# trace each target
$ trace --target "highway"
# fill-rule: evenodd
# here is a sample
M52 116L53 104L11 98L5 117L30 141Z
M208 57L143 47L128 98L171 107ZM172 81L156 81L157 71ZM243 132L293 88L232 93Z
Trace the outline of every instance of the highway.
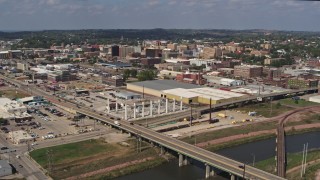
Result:
M217 154L192 145L178 140L156 132L150 129L137 125L132 125L128 122L124 121L121 121L121 126L118 126L118 128L138 136L167 148L175 151L179 153L197 160L240 177L243 177L244 171L240 166L244 164ZM107 117L99 115L91 110L84 107L78 108L75 104L67 102L63 102L63 100L57 100L57 97L52 96L41 90L35 87L25 85L20 82L11 79L5 78L9 81L14 82L18 86L23 89L30 88L35 95L42 96L56 104L70 108L72 108L79 113L83 114L114 126L116 126L113 121ZM249 166L245 166L245 175L244 175L246 179L252 179L279 180L284 178L263 171L253 167ZM238 102L248 101L250 99L246 99ZM229 105L226 103L222 104L219 106Z

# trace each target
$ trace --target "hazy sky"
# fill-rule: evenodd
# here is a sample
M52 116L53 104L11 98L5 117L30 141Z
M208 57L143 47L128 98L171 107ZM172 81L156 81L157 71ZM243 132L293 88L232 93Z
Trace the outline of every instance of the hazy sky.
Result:
M140 29L149 28L192 28L199 29L203 28L218 29L264 29L287 30L297 30L320 31L320 2L314 2L286 0L0 0L0 30L32 30L55 29L95 29L136 28Z

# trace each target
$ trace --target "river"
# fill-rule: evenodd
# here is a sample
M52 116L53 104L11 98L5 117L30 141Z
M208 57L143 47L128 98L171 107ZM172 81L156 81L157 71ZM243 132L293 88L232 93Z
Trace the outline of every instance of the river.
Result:
M171 162L161 165L152 169L137 173L132 174L125 176L117 178L119 180L139 180L143 179L162 180L180 180L178 179L189 180L204 179L205 172L203 163L196 162L192 165L184 166L179 168L177 160L172 160ZM275 138L267 139L249 143L236 146L229 148L223 149L215 152L217 153L244 163L250 163L252 164L255 159L256 163L258 161L264 160L275 156L275 147L276 145ZM318 132L310 132L302 134L292 135L286 137L286 147L288 153L302 152L303 144L308 143L309 149L316 149L320 148L320 131ZM217 176L210 178L216 180L220 180L229 179L223 176Z

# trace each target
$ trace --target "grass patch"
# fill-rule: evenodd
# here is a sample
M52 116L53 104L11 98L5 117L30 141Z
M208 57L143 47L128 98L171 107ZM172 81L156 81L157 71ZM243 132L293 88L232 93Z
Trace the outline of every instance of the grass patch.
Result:
M100 177L112 178L143 170L151 166L152 162L158 162L154 165L162 164L164 160L158 156L158 152L148 144L143 142L142 145L142 152L138 153L136 151L136 141L132 140L126 141L130 146L125 146L118 144L109 144L104 141L104 139L98 139L96 140L90 140L74 143L61 145L53 147L36 150L30 153L31 157L37 161L43 168L47 169L48 159L47 153L49 149L52 153L52 171L50 175L54 179L62 179L87 173L108 167L110 167L121 164L150 157L154 158L151 162L147 161L138 164L123 168L114 170L106 173L95 175L91 178Z
M281 105L282 104L272 102L272 107L270 102L268 103L263 103L247 105L243 107L236 108L236 110L248 112L250 111L254 111L257 112L257 115L261 115L261 116L269 118L269 117L273 117L277 116L286 112L295 109L293 108Z
M49 151L53 158L52 158L55 164L58 164L70 162L77 159L85 158L90 156L108 152L113 151L114 151L118 148L116 146L109 144L108 144L101 140L89 140L80 142L61 145L47 148L39 149L31 152L30 155L33 159L39 163L42 167L47 168L47 161L48 155L47 155Z
M307 101L303 99L298 100L294 100L290 98L286 98L286 99L279 100L280 104L285 105L287 105L297 107L305 107L310 106L319 105L318 103Z
M2 90L1 89L0 94L2 97L6 97L10 99L22 98L30 96L31 95L26 92L19 90L20 89L14 90L14 89L12 90Z
M320 114L310 114L310 113L300 121L288 121L286 124L286 126L292 126L304 124L309 124L320 123Z
M196 139L197 143L206 142L212 140L230 136L242 134L247 134L251 132L266 130L275 129L277 125L276 122L260 122L262 123L251 124L247 124L242 126L238 126L224 129L217 130L209 132L201 133L196 135ZM193 136L189 136L191 137L186 137L181 139L181 140L191 144L193 144L195 140L195 137Z
M266 171L275 174L276 162L275 158L273 157L268 159L267 159L256 163L255 166L256 167L264 171ZM302 154L301 152L299 153L289 153L287 156L287 170L289 170L293 168L301 165L302 159ZM308 151L307 162L313 161L318 159L319 162L317 163L319 166L320 168L320 150L314 150L309 152ZM300 179L300 170L296 171L292 172L294 173L288 173L287 176L288 179ZM305 179L314 179L314 174L316 170L317 169L312 169L310 165L308 168L306 173L308 178Z

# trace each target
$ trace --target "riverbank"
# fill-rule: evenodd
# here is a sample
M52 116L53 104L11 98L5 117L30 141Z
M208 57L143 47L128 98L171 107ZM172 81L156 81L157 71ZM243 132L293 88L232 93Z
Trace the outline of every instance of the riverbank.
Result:
M287 156L287 171L286 178L289 179L301 179L301 170L302 154L301 152L299 153L289 153ZM315 176L317 172L318 168L320 168L320 150L312 150L308 152L307 159L307 163L306 174L303 176L307 179L313 179ZM256 167L262 170L275 174L276 166L276 162L274 157L267 159L256 163L255 166Z
M30 156L36 161L45 169L46 169L53 179L109 179L130 174L152 168L166 162L171 157L169 154L165 157L159 156L160 152L158 148L152 148L148 143L142 142L141 145L141 152L137 152L136 141L132 139L121 143L108 143L102 139L90 140L68 144L61 145L48 148L38 149L31 152Z

